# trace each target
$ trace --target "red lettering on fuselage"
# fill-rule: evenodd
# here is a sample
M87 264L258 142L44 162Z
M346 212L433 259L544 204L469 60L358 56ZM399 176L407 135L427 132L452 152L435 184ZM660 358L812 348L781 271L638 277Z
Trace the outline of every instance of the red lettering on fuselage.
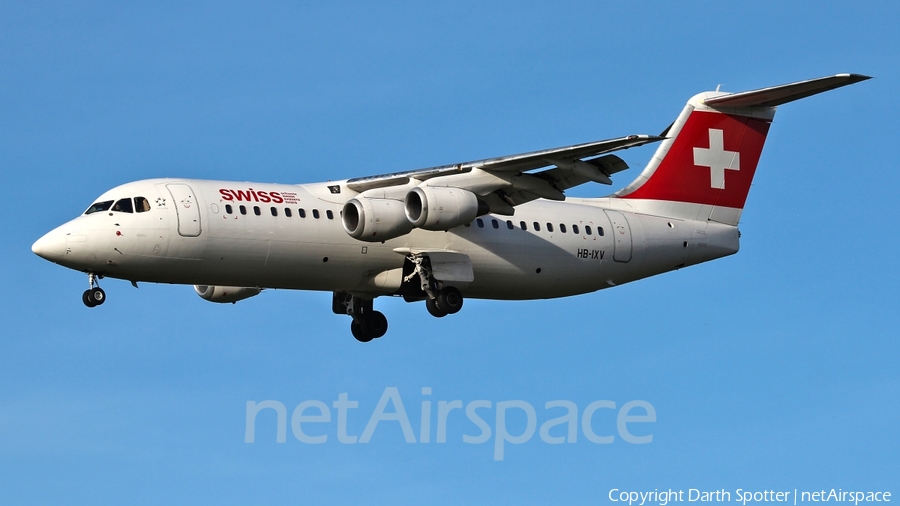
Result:
M219 192L223 200L230 201L252 201L264 203L283 203L284 199L279 192L275 192L257 191L250 188L246 190L219 189Z
M251 201L253 196L250 191L236 190L231 191L235 196L238 201Z

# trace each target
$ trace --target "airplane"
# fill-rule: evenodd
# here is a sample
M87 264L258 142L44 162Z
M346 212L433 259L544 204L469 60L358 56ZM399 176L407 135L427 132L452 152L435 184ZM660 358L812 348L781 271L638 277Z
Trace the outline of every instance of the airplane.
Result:
M332 291L332 312L351 316L351 334L363 343L386 335L389 322L372 304L378 296L402 296L407 302L424 301L427 312L438 318L459 312L465 298L516 300L553 298L584 294L734 254L740 249L738 224L776 107L783 104L871 78L861 74L839 74L740 93L706 92L693 96L673 123L660 135L635 135L501 157L395 173L312 184L273 184L169 178L142 180L115 187L99 196L83 214L36 240L31 250L41 258L88 274L89 288L81 295L84 305L95 308L107 300L98 280L107 277L131 281L193 285L197 294L207 301L230 304L259 294L264 288ZM627 186L603 198L566 198L565 190L590 182L612 185L611 177L629 166L612 152L658 142L657 149L644 170Z

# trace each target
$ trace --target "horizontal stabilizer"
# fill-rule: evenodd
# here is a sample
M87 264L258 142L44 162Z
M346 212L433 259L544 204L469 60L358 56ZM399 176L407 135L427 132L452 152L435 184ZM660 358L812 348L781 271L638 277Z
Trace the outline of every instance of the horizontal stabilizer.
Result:
M737 226L744 207L777 106L806 97L866 80L871 77L858 74L838 74L831 76L739 93L705 92L692 97L674 123L663 132L666 137L638 179L613 195L625 200L632 211L683 219L716 222L731 226Z
M836 75L756 90L715 97L704 101L707 106L718 108L774 107L820 93L869 79L872 77L859 74L838 74Z

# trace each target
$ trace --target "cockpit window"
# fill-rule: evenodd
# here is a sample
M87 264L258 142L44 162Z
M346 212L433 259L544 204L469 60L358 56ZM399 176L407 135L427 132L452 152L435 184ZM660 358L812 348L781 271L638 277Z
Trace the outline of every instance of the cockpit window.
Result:
M85 211L85 215L108 210L112 206L113 202L111 199L110 201L106 201L94 203Z
M142 197L135 197L134 200L135 207L135 211L139 213L150 211L150 203L146 198Z
M124 199L119 199L113 206L111 210L115 212L133 213L132 201L129 197Z

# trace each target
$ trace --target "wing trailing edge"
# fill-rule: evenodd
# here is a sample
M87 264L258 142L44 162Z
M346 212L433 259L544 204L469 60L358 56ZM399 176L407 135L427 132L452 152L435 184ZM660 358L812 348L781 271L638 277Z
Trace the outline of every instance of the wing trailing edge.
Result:
M616 151L660 141L662 137L647 135L631 135L624 137L598 141L469 162L367 177L349 179L346 183L347 188L360 193L372 189L406 185L412 180L424 181L435 178L465 174L477 169L494 174L506 181L511 181L515 175L530 176L518 180L531 182L522 185L547 195L590 181L610 184L609 175L628 168L620 158L605 154ZM537 189L542 185L536 184L531 177L538 177L552 184L557 182L564 183L565 188ZM524 174L528 171L552 166L556 167L532 174ZM509 189L528 191L523 187Z

